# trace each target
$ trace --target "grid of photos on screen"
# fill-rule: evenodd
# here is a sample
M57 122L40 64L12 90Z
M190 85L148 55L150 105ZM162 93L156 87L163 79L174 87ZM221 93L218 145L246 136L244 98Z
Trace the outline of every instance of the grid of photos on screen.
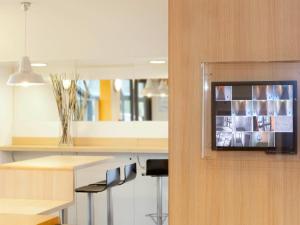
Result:
M215 105L214 103L216 119L216 147L276 147L276 139L282 142L282 137L293 136L293 85L235 85L233 86L216 86L215 89Z

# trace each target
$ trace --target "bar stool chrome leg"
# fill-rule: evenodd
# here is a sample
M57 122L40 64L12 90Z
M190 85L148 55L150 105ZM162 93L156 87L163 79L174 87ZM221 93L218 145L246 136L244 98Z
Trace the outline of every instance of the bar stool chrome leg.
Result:
M94 225L94 202L93 198L92 193L88 193L88 224L90 225Z
M112 225L114 224L113 219L113 204L112 197L111 188L107 189L107 223L108 225Z
M157 180L157 225L163 225L163 217L162 200L162 177L158 177Z
M66 224L68 221L68 216L67 209L62 209L60 212L60 216L61 224Z

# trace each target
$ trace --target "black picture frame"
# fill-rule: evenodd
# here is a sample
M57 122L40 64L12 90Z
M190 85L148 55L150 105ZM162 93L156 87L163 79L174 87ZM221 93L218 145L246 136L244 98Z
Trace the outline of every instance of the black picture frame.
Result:
M211 126L212 150L217 151L264 151L268 153L292 154L297 154L297 95L297 80L286 80L284 81L240 81L212 82L211 85ZM293 146L292 148L283 146L279 147L259 147L255 146L251 147L242 147L232 146L228 147L222 146L216 146L216 137L217 133L216 128L216 102L217 104L216 97L216 87L219 86L260 86L271 85L293 85L293 141L292 139Z

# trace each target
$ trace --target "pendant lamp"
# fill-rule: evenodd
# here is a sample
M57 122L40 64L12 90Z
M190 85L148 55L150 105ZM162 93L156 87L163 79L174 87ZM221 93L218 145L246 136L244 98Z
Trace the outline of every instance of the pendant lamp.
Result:
M7 85L14 86L25 86L42 85L46 83L41 75L33 72L30 60L28 56L26 56L27 54L27 13L32 3L28 2L21 2L23 11L24 9L25 17L25 22L24 26L25 32L25 56L23 56L19 64L19 68L17 72L11 75L10 76L7 82Z
M159 84L156 80L148 79L146 82L145 88L142 91L142 95L149 98L159 95L159 93L158 88Z
M161 80L160 82L159 89L158 87L160 97L168 97L168 87L167 80Z

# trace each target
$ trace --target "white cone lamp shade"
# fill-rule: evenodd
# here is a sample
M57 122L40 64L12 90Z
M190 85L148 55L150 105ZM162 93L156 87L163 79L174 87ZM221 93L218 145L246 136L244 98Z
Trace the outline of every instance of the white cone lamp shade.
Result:
M151 97L159 95L158 87L157 82L153 81L152 79L148 79L146 83L145 87L142 91L143 96L145 96L151 98Z
M167 97L168 95L168 87L167 80L161 80L160 83L158 90L159 90L160 97Z
M43 79L42 75L35 73L32 70L30 59L26 56L24 56L21 60L19 66L19 71L11 75L10 76L7 82L7 85L14 86L24 86L41 85L45 84L45 80Z

